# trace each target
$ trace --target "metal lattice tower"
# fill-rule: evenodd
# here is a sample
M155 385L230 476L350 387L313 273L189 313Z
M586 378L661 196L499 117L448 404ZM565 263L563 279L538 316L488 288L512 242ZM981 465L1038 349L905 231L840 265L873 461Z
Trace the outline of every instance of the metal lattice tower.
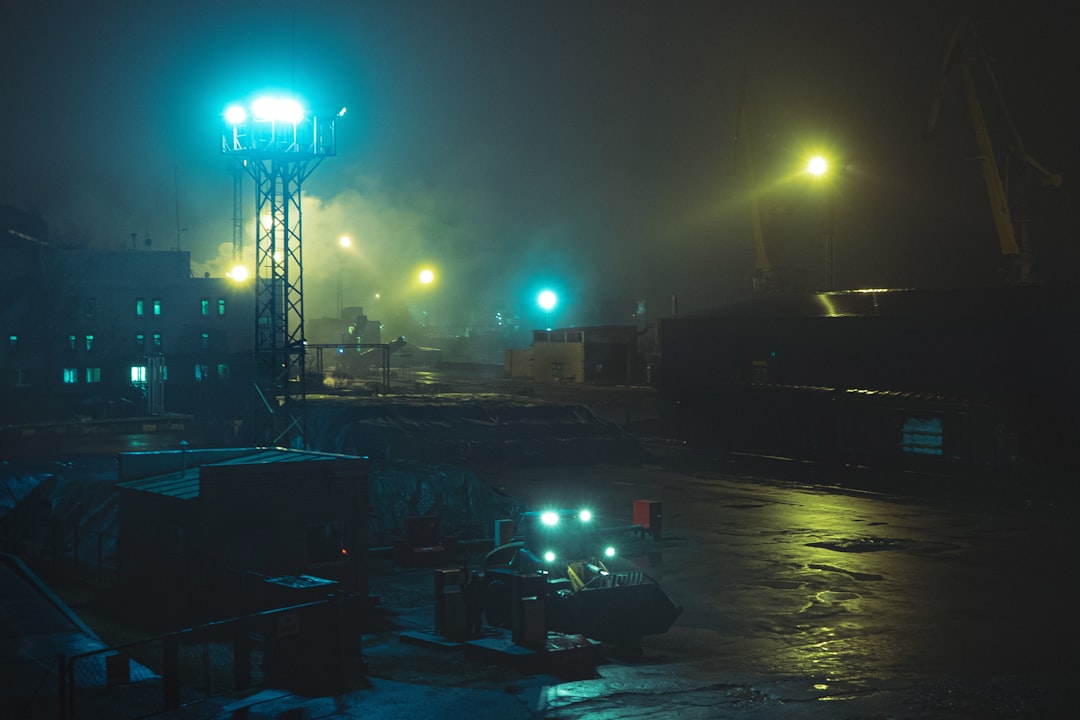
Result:
M255 181L256 252L255 257L255 403L253 425L255 443L306 448L306 397L301 204L301 185L325 157L336 155L335 122L304 115L295 101L261 99L252 105L252 110L232 108L226 113L227 128L223 136L222 152L236 157Z

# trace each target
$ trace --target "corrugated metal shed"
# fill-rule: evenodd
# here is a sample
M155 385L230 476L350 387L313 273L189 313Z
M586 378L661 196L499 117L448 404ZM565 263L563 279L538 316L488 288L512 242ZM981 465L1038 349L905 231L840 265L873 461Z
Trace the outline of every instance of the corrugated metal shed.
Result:
M117 482L116 487L124 489L175 497L182 500L196 499L199 495L201 465L184 467L184 451L164 451L152 453L139 453L139 455L152 455L156 461L166 456L166 465L176 465L176 470L143 478ZM222 460L206 464L206 466L238 466L274 463L303 462L337 460L348 456L326 453L278 448L253 448L249 451ZM189 451L186 456L194 461L198 456L195 451Z

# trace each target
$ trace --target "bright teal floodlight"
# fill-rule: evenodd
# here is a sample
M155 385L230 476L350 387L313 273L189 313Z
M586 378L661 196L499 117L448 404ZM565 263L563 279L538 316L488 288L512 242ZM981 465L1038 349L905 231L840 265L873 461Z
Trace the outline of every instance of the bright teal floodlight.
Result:
M299 102L292 98L268 96L263 96L256 99L252 104L252 112L256 121L263 122L276 122L299 123L304 117L304 111Z
M247 121L247 112L242 106L236 105L228 107L225 113L225 120L231 125L240 125Z
M538 303L541 308L549 312L557 305L557 296L552 290L543 290L538 296Z

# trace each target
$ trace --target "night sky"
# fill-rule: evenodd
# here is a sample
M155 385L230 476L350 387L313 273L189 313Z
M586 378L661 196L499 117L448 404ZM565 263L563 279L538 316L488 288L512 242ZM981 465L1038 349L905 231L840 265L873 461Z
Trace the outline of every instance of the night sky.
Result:
M304 185L304 282L308 318L334 314L339 272L347 305L365 305L374 318L427 308L436 323L483 326L497 309L538 326L534 297L545 284L561 293L555 324L629 323L643 300L646 320L670 314L673 293L682 312L712 307L750 295L754 259L746 174L735 139L739 88L747 87L769 253L791 288L820 289L824 280L823 239L832 210L839 287L930 287L995 283L998 251L959 75L949 77L935 134L922 138L944 44L962 13L971 12L1029 154L1065 179L1063 187L1034 189L1030 230L1039 280L1070 283L1080 268L1080 107L1074 74L1079 67L1067 2L989 3L832 1L710 2L334 2L44 2L7 3L0 24L0 100L3 104L0 204L41 213L57 245L118 248L190 249L197 274L224 275L232 258L232 179L219 147L225 106L265 89L292 91L317 115L349 108L338 124L338 155L323 162ZM825 189L798 173L811 149L827 149L842 170ZM992 94L981 97L1000 151L1009 140ZM418 295L413 274L425 262L438 269L438 286ZM245 248L254 245L251 179L244 196ZM355 248L346 254L335 243L341 233L352 236Z

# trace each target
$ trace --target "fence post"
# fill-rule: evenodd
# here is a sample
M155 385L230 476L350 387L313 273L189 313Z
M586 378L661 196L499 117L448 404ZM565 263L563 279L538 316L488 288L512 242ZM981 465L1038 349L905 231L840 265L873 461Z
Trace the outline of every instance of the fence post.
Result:
M177 709L180 705L180 684L179 671L178 642L175 635L169 635L163 641L163 668L162 677L164 706L168 710Z
M79 526L76 522L73 527L73 559L74 575L76 578L80 575L79 571L80 567L79 556Z
M68 696L67 657L60 654L57 658L57 673L58 681L57 685L58 699L58 720L65 720L68 716Z
M234 682L236 690L243 690L251 687L251 659L250 655L251 649L250 634L248 626L249 621L245 616L233 624L234 664Z

